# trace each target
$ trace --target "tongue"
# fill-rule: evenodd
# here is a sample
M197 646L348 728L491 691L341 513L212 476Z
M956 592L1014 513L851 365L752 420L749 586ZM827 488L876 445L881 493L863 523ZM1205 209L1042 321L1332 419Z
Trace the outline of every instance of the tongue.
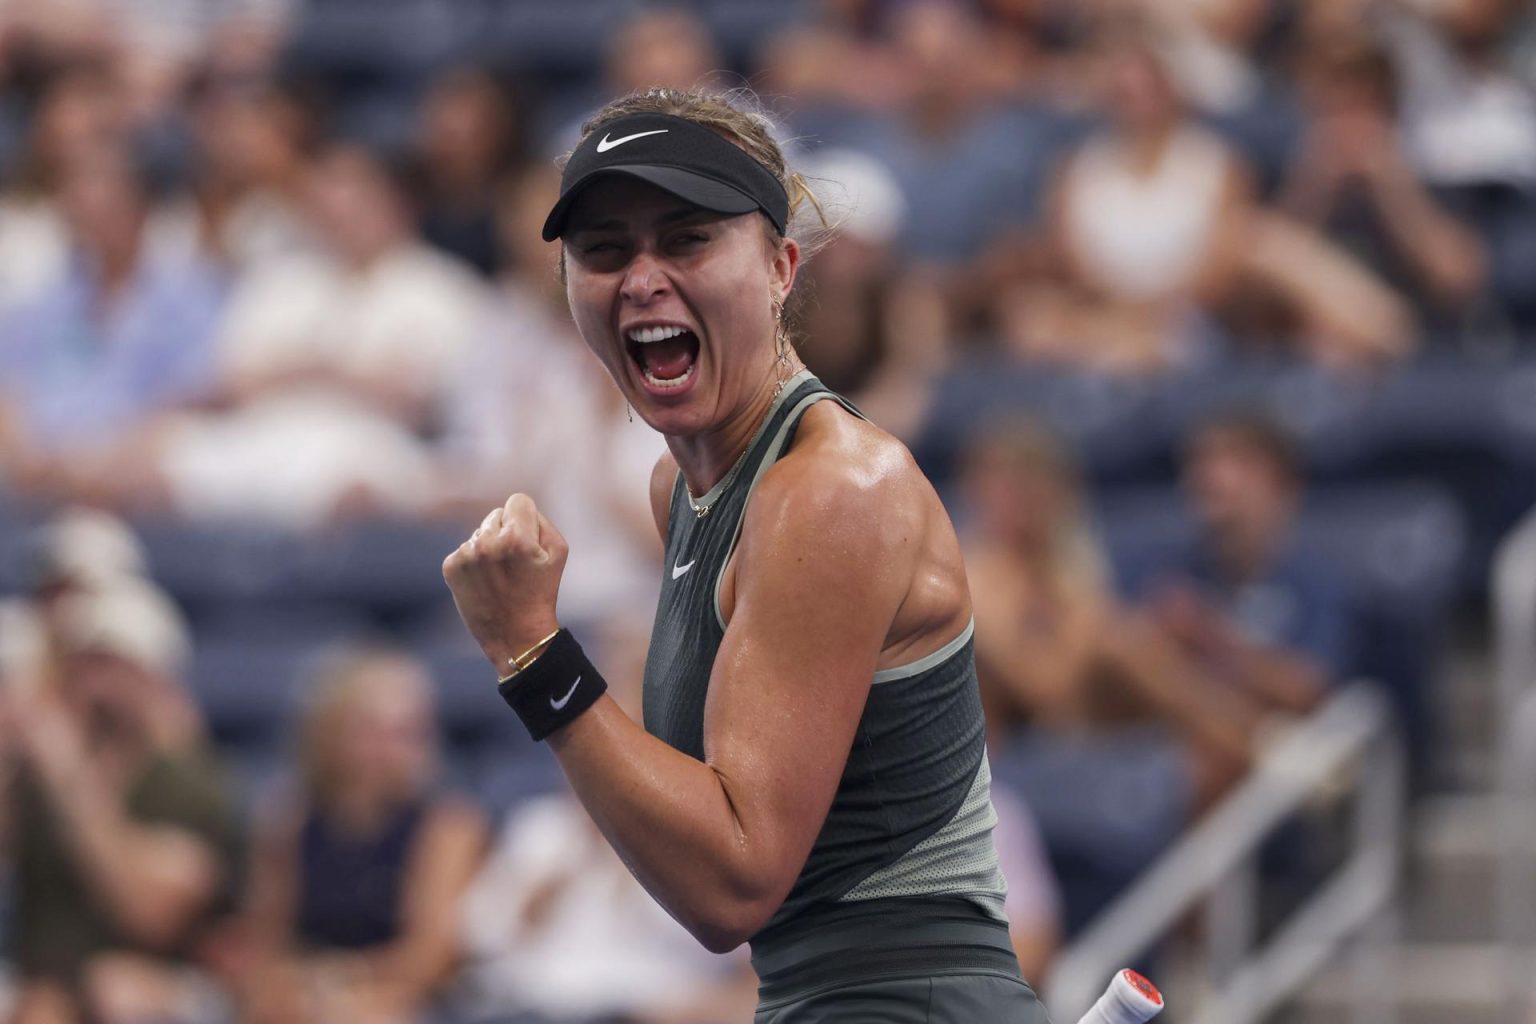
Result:
M643 345L640 352L646 371L659 380L671 380L683 376L694 362L697 356L698 342L692 334L684 334L676 337Z

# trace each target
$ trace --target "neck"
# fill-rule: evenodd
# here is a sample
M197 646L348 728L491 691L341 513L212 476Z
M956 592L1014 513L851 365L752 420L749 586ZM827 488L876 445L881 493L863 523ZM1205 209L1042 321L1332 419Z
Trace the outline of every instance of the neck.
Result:
M783 378L779 378L776 363L774 372L748 402L719 425L697 434L667 437L667 443L682 472L690 493L695 499L700 498L727 476L743 456L779 396L778 382L801 371L805 367L797 356L792 355Z
M109 304L132 280L137 265L138 249L132 246L106 247L96 255L94 266L103 304Z
M1214 539L1217 554L1225 570L1237 579L1249 579L1259 574L1273 558L1284 534L1283 528L1277 523L1234 524L1217 533Z
M376 791L359 789L335 794L329 802L330 817L337 824L350 831L364 833L377 829L395 804L384 794Z
M1160 122L1155 124L1140 126L1132 130L1128 136L1128 150L1137 171L1141 173L1151 173L1160 161L1177 126L1175 122Z

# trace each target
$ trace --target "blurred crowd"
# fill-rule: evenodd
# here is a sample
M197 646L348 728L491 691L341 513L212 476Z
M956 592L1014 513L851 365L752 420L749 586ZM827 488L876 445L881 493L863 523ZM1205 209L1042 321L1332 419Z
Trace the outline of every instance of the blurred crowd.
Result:
M571 543L561 620L592 625L618 691L636 679L660 564L645 488L662 439L633 417L573 328L542 221L583 118L633 89L750 86L779 121L793 164L810 176L835 230L795 289L795 341L811 369L912 447L954 513L966 546L1015 935L1027 976L1247 771L1271 740L1348 678L1368 674L1390 691L1420 788L1435 784L1434 689L1447 625L1481 590L1488 550L1536 498L1536 10L1520 0L716 0L658 5L629 0L155 0L8 0L0 5L0 535L0 811L7 843L10 1019L20 1024L84 1021L711 1021L740 1019L754 994L745 961L704 955L638 890L537 751L520 747L456 621L435 568L460 534L512 491L530 492Z

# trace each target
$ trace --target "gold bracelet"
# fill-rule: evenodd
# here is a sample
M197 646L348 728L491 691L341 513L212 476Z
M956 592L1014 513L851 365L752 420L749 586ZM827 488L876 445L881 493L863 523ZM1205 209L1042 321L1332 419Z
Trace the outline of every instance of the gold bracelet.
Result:
M508 659L513 671L507 675L498 679L498 686L514 678L523 671L537 659L538 655L534 653L554 639L559 633L562 627L557 626L556 629L519 655Z

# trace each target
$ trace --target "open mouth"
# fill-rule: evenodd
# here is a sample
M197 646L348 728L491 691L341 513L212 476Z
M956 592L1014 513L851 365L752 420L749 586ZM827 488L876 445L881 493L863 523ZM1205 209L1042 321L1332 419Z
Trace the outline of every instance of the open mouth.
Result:
M663 390L682 387L694 373L700 350L700 341L693 332L680 326L667 325L632 328L626 335L626 350L647 382L655 388Z

